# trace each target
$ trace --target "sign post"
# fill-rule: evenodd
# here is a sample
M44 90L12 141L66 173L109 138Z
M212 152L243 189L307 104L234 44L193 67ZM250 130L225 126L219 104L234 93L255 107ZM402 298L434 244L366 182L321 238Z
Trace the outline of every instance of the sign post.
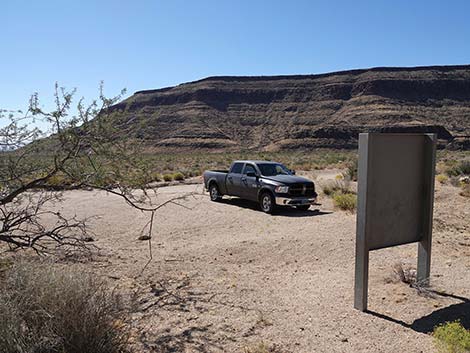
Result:
M359 138L358 188L356 251L354 308L363 311L367 310L369 251L400 245L419 242L418 249L417 280L422 283L429 281L430 271L435 167L436 134L408 134L360 133Z

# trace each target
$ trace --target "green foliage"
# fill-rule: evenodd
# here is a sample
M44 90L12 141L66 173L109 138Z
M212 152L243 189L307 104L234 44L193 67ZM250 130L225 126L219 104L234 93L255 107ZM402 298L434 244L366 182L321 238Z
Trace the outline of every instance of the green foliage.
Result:
M352 211L356 210L357 197L355 193L351 188L350 180L346 179L338 179L323 186L323 191L325 195L333 198L334 205L341 210Z
M184 174L180 172L178 172L173 174L173 180L178 181L183 181L185 178Z
M172 181L173 179L173 174L164 174L163 176L163 180L167 182Z
M50 188L55 189L62 189L69 188L73 186L73 180L67 176L62 173L58 172L58 173L54 175L47 179L46 183Z
M453 322L448 322L442 325L437 326L434 330L433 335L436 347L439 353L463 353L470 352L470 331L465 329L458 321Z
M163 178L161 174L159 173L154 172L153 174L152 172L152 178L151 176L152 181L157 182L162 181L162 177Z
M464 161L457 162L447 169L446 172L447 175L452 177L453 176L470 175L470 160L462 160Z
M94 276L72 269L60 269L44 265L21 263L12 266L4 273L0 288L0 351L12 353L37 352L52 353L58 352L75 353L117 353L126 351L127 337L123 322L124 309L120 297L108 289L105 284Z
M329 167L342 168L346 168L348 164L354 163L356 156L355 151L343 150L318 149L311 153L286 151L280 152L260 152L254 151L232 152L213 152L201 151L174 153L170 155L167 153L146 153L141 156L144 161L157 173L163 174L181 172L187 177L196 176L200 176L204 170L211 169L228 169L233 160L245 159L264 160L271 160L281 162L291 169L300 170L304 170L323 169Z
M333 199L335 206L341 209L342 210L350 211L354 211L356 208L357 201L357 197L355 194L349 193L344 194L341 193L333 195Z

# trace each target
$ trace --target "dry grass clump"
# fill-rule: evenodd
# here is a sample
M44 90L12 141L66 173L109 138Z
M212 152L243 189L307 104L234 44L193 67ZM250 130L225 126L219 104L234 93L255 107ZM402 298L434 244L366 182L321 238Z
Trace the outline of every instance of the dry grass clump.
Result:
M434 342L439 353L465 353L470 352L470 331L465 329L458 321L453 322L448 322L442 325L435 327L433 334Z
M436 176L437 181L442 184L446 184L449 178L447 178L449 177L443 174L440 174Z
M322 186L323 193L327 196L333 197L333 201L336 207L342 210L349 211L354 211L357 206L357 197L356 193L352 190L349 178L342 179L337 179Z
M347 179L336 179L333 181L331 181L322 185L322 189L323 193L327 196L333 196L336 194L353 194L354 192L352 191L350 181Z
M333 199L335 206L342 210L348 211L352 211L351 212L355 210L357 206L357 197L356 195L351 193L346 193L348 194L334 194Z
M393 265L393 277L385 281L390 282L401 282L406 284L415 289L420 296L431 298L436 298L436 293L429 285L429 280L425 279L420 281L417 280L417 273L416 269L408 265L399 262Z
M0 352L27 353L31 352L52 353L115 353L126 352L127 337L122 320L124 311L122 302L119 296L107 288L103 282L88 274L69 269L60 269L44 265L25 263L18 263L2 272L2 280L0 286Z
M449 178L449 181L452 186L456 187L460 187L461 185L460 178L455 176L453 176Z
M407 284L412 284L416 282L416 270L412 268L409 266L405 266L400 262L393 264L393 271L394 275L397 280Z
M356 159L353 161L348 163L346 167L346 171L343 174L345 179L351 180L353 181L357 181L358 173L358 160Z
M462 196L467 197L469 197L470 199L470 184L464 184L462 187L462 189L459 194Z

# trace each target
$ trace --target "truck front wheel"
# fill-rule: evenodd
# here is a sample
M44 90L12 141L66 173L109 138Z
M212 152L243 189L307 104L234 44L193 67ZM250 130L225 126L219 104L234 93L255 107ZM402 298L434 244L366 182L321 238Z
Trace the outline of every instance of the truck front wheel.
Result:
M275 201L273 196L268 192L265 192L261 195L260 200L260 206L262 211L266 213L270 214L273 212L275 205Z
M211 201L220 201L222 198L222 196L221 196L217 186L215 183L212 183L209 188L209 192Z

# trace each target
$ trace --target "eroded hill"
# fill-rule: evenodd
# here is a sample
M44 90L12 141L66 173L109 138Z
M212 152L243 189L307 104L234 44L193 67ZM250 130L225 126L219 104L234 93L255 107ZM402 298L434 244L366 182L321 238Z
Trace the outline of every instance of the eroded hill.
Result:
M196 149L229 150L251 149L272 151L285 149L318 147L351 148L357 146L357 133L365 131L386 131L437 132L442 146L459 149L470 149L470 65L408 68L379 68L339 72L317 75L247 77L212 77L163 89L140 91L113 107L113 111L122 112L115 122L124 136L145 138L149 146L157 150L185 150Z

